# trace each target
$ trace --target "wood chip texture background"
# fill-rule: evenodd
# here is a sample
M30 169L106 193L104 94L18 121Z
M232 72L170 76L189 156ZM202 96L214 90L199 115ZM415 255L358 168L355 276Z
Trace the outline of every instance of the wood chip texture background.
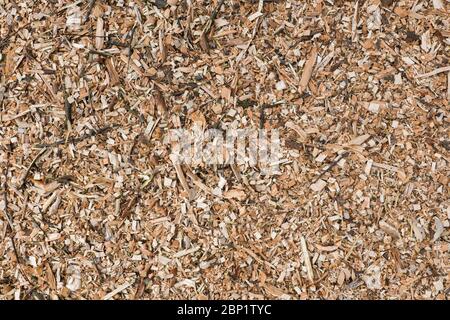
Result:
M213 0L55 1L0 0L0 299L448 299L450 291L449 109L450 91L450 2L446 0L312 0ZM173 165L164 138L170 128L190 128L195 120L209 129L252 126L279 130L283 155L278 175L264 176L257 166Z

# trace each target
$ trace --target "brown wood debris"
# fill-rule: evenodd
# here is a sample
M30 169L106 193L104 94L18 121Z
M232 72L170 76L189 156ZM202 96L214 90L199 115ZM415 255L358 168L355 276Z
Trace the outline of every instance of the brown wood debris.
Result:
M239 0L34 1L0 0L0 299L345 299L448 299L450 287L450 128L450 2L445 0L364 0L354 1L330 0ZM171 145L166 140L171 129L191 129L198 122L202 129L253 128L279 131L281 154L276 175L265 175L259 164L179 164L171 158Z

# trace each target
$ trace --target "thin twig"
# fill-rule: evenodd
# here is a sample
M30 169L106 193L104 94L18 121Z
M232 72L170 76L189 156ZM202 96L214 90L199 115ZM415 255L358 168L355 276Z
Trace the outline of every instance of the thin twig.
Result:
M68 91L64 90L64 108L65 112L67 129L70 131L71 131L72 125L72 104L68 101L68 97L67 92Z
M450 66L448 66L444 67L438 68L430 72L422 74L417 75L415 78L418 79L423 78L430 77L443 72L447 72L450 71Z
M260 24L262 21L261 16L258 16L256 19L255 25L253 31L251 39L248 41L245 47L239 54L236 59L237 62L241 61L248 50L251 44L255 38L259 28ZM256 11L262 14L262 13L264 5L264 1L263 0L259 0L258 11Z
M5 176L5 180L3 186L3 190L4 204L5 208L3 212L12 232L14 230L13 225L12 218L9 216L8 211L8 202L7 193L8 185L7 181L9 172L9 155L11 146L9 143L8 148L8 149L6 153L6 157Z
M19 187L19 188L23 188L24 187L29 174L30 174L31 170L31 168L35 165L37 161L47 150L47 148L43 148L38 154L32 161L25 172L21 179L21 181Z
M340 162L340 160L348 156L349 154L349 152L344 152L335 159L332 163L328 165L326 169L322 171L322 173L315 179L313 183L316 183L324 174L328 172Z
M105 133L118 126L116 125L110 125L112 126L107 126L102 128L98 130L92 130L88 133L85 134L78 138L74 138L67 140L67 142L73 143L75 144L94 136ZM34 146L37 148L44 148L55 147L62 144L66 144L66 139L61 139L57 141L52 143L44 144L38 144Z
M209 50L208 41L208 35L220 10L224 2L224 0L220 0L219 2L212 12L210 18L206 24L204 28L200 37L200 45L204 51L208 51Z
M128 56L127 71L127 75L129 71L129 69L131 58L133 48L132 47L132 43L135 31L136 26L134 25L131 30L130 35L128 46Z
M2 116L4 117L0 120L6 122L14 120L22 117L26 115L31 112L34 112L36 108L37 109L45 107L47 105L35 105L24 111L18 114L10 116ZM0 101L1 103L1 98Z
M264 128L265 118L265 114L264 112L265 106L264 104L260 106L260 115L259 124L259 128L262 129Z
M8 186L9 164L9 158L11 150L11 144L9 144L7 148L6 156L5 179L3 186L4 209L3 212L11 231L10 238L15 256L18 264L20 265L21 261L21 259L14 240L15 236L15 232L14 227L13 220L12 216L8 213Z
M273 108L278 106L284 102L282 100L281 102L277 102L272 104L264 104L260 106L260 115L259 128L262 129L264 128L264 124L266 119L265 114L265 109Z
M309 253L307 247L305 238L302 235L300 239L301 241L301 248L302 250L304 263L307 270L307 273L309 281L312 283L314 282L314 275L310 259Z
M91 13L95 4L96 0L90 0L89 6L84 19L84 23L86 23L89 19Z
M89 49L89 53L94 54L102 55L103 56L108 57L112 57L113 55L112 53L104 51L92 49Z
M31 21L29 22L23 26L19 27L16 31L10 32L4 37L6 38L1 39L0 42L0 49L3 49L8 43L9 39L25 28L29 27L35 21ZM44 15L43 19L47 18Z

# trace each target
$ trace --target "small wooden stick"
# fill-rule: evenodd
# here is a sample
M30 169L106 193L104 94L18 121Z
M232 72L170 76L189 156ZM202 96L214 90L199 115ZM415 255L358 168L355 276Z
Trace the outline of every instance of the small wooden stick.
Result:
M448 76L447 83L447 100L450 101L450 72L448 72L447 78Z
M18 251L14 240L16 232L15 233L13 222L13 218L8 212L8 198L7 194L8 190L8 183L9 161L9 156L11 151L11 145L9 145L6 154L6 162L7 162L5 170L5 179L2 190L3 188L4 205L5 207L3 211L5 217L7 221L11 231L11 233L10 237L14 253L21 272L27 280L27 281L31 283L28 278L23 272L20 266L21 264L21 258Z
M314 181L315 184L324 174L328 172L339 163L340 160L348 156L349 154L349 152L344 152L335 159L332 163L328 165L326 169L322 171L322 172Z
M74 143L78 143L84 140L97 135L105 133L116 127L118 125L113 125L109 126L103 127L98 130L92 130L91 132L87 133L80 137L79 138L69 139L66 142L66 139L62 139L52 143L44 144L38 144L34 147L41 148L55 147L59 145L64 144L67 142Z
M8 185L8 181L7 181L9 170L9 152L10 150L6 151L6 161L5 176L5 180L3 186L3 190L4 204L5 208L4 208L3 212L12 232L14 232L13 222L11 217L8 213L8 199L7 195ZM9 145L9 149L10 149L11 145Z
M129 282L125 282L125 283L119 286L115 289L109 293L105 295L102 299L103 300L108 300L115 296L117 294L123 291L132 285L133 284Z
M230 164L230 166L235 176L239 183L240 181L241 183L242 177L243 176L241 176L239 167L235 164Z
M417 74L416 79L424 78L428 77L433 76L440 73L450 71L450 66L448 66L444 67L438 68L430 72L423 74L418 75Z
M67 92L64 89L64 107L66 119L66 123L68 131L71 131L72 129L72 105L68 100Z
M194 174L190 168L186 167L186 175L190 177L195 185L205 192L209 194L213 194L212 193L211 189L202 182L199 177Z
M25 184L32 167L33 167L38 159L47 151L47 148L43 148L38 154L32 161L25 172L22 178L20 183L19 188L23 188Z
M312 284L314 281L314 276L310 259L307 247L305 238L302 235L301 237L301 246L304 260L305 266L307 270L308 278Z
M255 38L261 21L261 15L256 18L257 19L254 27L251 39L248 41L245 47L239 54L236 59L237 62L241 61L244 57L244 56L247 52L252 42ZM256 12L262 13L263 8L264 4L264 0L259 0L258 9L258 11Z
M194 197L193 196L191 189L189 187L187 182L183 171L181 166L177 161L176 157L172 157L172 155L170 158L175 168L177 176L182 186L188 195L188 197L190 200Z
M130 64L132 52L132 43L134 36L136 26L134 25L131 30L130 35L130 37L128 45L128 58L127 69L127 73L128 75Z

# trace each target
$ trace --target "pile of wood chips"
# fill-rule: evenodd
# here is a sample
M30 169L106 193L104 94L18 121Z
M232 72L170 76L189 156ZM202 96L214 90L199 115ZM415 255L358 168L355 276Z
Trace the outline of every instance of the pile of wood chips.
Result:
M0 299L447 299L450 292L449 107L450 95L450 2L446 0L307 0L140 0L128 1L0 0ZM198 120L207 128L249 127L280 130L282 152L279 175L263 175L257 165L173 165L165 138L169 129L189 128Z

